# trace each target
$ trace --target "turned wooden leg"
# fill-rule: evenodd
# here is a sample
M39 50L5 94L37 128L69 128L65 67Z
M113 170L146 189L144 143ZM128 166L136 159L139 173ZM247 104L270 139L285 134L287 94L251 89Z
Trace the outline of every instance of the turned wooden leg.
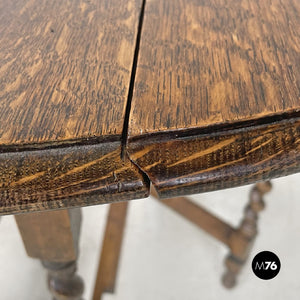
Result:
M232 288L236 283L236 279L238 274L245 262L249 255L252 246L254 241L257 234L257 227L258 213L263 210L265 205L263 199L263 195L271 190L271 182L260 182L255 185L252 189L250 193L249 202L245 209L244 216L239 228L232 234L230 239L229 246L232 252L226 257L225 264L227 269L225 273L222 278L222 281L225 287Z
M80 229L81 217L81 213L80 209L73 209L69 210L63 210L47 212L31 213L15 216L16 221L26 249L28 256L40 259L43 265L48 271L48 285L51 293L55 300L80 300L83 293L84 285L82 280L76 273L76 260L78 256L78 244Z

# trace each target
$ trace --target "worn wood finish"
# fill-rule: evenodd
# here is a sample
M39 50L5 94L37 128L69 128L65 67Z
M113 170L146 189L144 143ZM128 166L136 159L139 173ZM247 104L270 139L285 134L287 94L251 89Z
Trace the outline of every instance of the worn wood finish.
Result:
M238 186L294 173L300 171L300 118L271 124L267 127L264 125L253 127L184 138L171 138L167 141L157 141L146 143L137 142L129 144L129 152L131 160L146 173L158 192L161 198L170 198L180 195L205 192Z
M253 244L258 232L257 227L258 214L264 207L263 196L271 190L271 183L267 181L268 182L259 182L252 188L250 193L249 202L245 208L244 216L239 227L235 228L215 216L198 205L192 202L187 197L179 197L167 199L160 199L153 187L151 190L151 195L165 205L171 208L187 220L193 223L229 247L230 253L226 258L225 262L226 266L226 271L222 278L223 285L227 288L231 288L235 286L238 274L245 263L250 253Z
M300 86L300 2L296 0L237 1L211 0L150 0L146 3L137 70L129 124L129 136L133 138L149 133L160 134L165 131L185 130L193 128L200 133L203 128L278 115L288 112L293 113L300 111Z
M66 262L67 263L60 262L56 262L42 261L43 266L47 269L48 273L48 287L53 297L53 300L82 300L82 297L84 289L84 285L82 279L76 273L77 266L76 265L76 261Z
M16 213L24 211L32 211L77 206L82 206L146 197L148 193L148 181L129 160L121 160L120 155L121 150L118 142L114 143L61 148L38 151L27 151L15 153L6 153L0 154L0 212L3 214Z
M14 0L9 3L0 0L0 194L0 214L88 205L144 197L148 194L148 181L130 161L121 157L121 141L139 21L143 0L126 0L121 3L117 0L92 0L58 1Z
M40 259L43 265L48 271L48 281L49 289L55 300L80 300L83 293L83 281L76 273L76 262L78 255L78 248L81 220L81 213L79 209L73 209L71 210L66 210L46 212L40 212L36 213L19 215L15 216L16 221L24 243L27 254L31 257Z
M29 144L81 140L89 138L101 140L108 136L120 138L122 132L136 39L139 17L142 0L126 0L121 3L117 0L83 0L67 1L13 0L9 2L1 0L0 7L0 146L17 145L19 149L23 144Z
M27 252L28 256L35 258L39 258L46 261L63 262L76 260L78 251L78 239L80 230L81 218L81 214L79 209L75 209L71 210L64 210L48 212L39 212L31 214L24 214L16 215L15 218L17 224Z
M128 129L128 151L130 159L146 174L157 189L160 196L165 198L232 187L270 178L291 174L300 170L299 139L300 101L300 45L300 2L293 0L252 1L194 0L150 0L146 2L137 68Z
M249 255L255 239L258 232L257 227L258 215L260 211L264 209L265 204L264 203L263 196L271 190L271 182L260 182L255 185L252 189L250 193L249 202L245 209L244 216L239 227L231 236L230 244L229 245L231 252L227 257L225 261L226 267L226 271L222 278L222 281L225 287L230 288L234 287L236 283L237 276L241 269L245 263Z
M95 285L94 290L93 296L93 300L101 300L104 293L108 292L113 294L115 286L122 243L125 226L126 217L128 204L127 202L122 202L118 203L111 204L107 220L105 233L101 253Z

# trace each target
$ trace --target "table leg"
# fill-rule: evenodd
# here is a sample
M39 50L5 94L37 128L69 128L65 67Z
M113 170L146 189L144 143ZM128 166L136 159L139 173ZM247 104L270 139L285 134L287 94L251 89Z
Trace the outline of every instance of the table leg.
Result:
M227 257L225 261L226 267L227 269L222 279L222 281L225 287L230 288L234 287L236 283L236 278L241 269L245 263L248 257L254 241L257 235L257 227L258 213L263 210L265 205L263 199L263 195L271 190L271 183L268 181L258 183L253 187L250 193L249 202L245 209L244 217L238 229L231 235L231 239L229 245L231 252Z
M264 208L263 195L271 190L271 182L259 182L251 190L249 203L245 209L245 214L240 226L238 228L234 228L225 222L216 217L212 214L189 200L188 198L182 197L167 199L160 199L160 202L166 205L213 236L230 248L230 252L225 261L227 269L222 279L224 286L231 289L236 283L237 276L249 255L253 243L257 234L257 225L258 213ZM157 199L159 198L156 192L152 187L151 191L151 195Z
M43 265L48 271L48 283L49 289L55 300L80 300L82 295L84 286L81 278L76 273L76 260L78 256L78 243L80 231L81 217L81 213L80 209L72 209L68 210L62 210L46 212L31 213L14 216L16 221L26 249L28 256L40 259Z
M93 300L101 300L104 293L109 292L110 294L114 292L117 275L119 259L120 257L122 243L125 226L128 202L111 203L107 220L106 227L101 253L98 269L93 296Z

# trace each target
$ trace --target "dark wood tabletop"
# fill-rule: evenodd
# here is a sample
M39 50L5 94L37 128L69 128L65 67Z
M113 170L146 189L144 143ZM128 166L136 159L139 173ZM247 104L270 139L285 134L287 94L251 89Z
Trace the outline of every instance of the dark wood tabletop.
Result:
M128 146L131 159L145 172L158 191L161 197L167 197L226 188L284 175L299 171L300 68L300 2L291 0L277 1L215 1L154 0L146 1L146 5L129 124L129 141Z
M151 182L162 198L227 188L300 172L300 2L296 0L237 1L209 0L91 0L61 1L13 0L9 2L0 0L0 210L2 214L80 206L146 197Z
M135 48L135 44L142 5L142 1L124 0L121 6L119 0L100 1L96 0L60 1L14 0L10 2L0 0L0 152L0 212L7 213L86 205L148 196L149 184L137 167L127 159L121 159L122 134Z

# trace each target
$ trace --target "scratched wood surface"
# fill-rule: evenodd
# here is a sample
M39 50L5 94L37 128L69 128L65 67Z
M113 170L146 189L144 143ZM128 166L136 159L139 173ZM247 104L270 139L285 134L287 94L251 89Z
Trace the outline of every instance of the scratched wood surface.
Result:
M0 0L0 145L45 143L93 138L101 140L107 136L111 139L119 137L122 131L138 24L142 0L102 0L68 0L64 1L28 0L14 0L10 1Z
M227 188L294 173L300 171L299 138L300 100L300 17L300 2L296 0L237 1L211 0L147 0L145 8L142 33L129 121L127 150L131 159L149 178L156 188L160 196L164 198Z
M141 197L148 193L149 179L153 182L162 197L174 196L229 187L297 172L300 164L298 144L300 109L300 54L300 2L291 0L239 1L148 0L142 13L142 1L128 0L123 2L103 0L51 2L31 0L25 2L14 0L8 3L0 0L0 173L1 177L0 212L7 213L77 206ZM133 94L130 89L131 67L135 71L134 53L138 54ZM129 119L125 115L127 95L131 104ZM122 133L127 132L128 123L128 145L121 144ZM135 41L139 42L138 23L141 29L139 46L135 52ZM268 136L268 140L260 139L261 135ZM121 157L121 149L125 149L125 155Z
M148 179L128 160L121 160L119 142L106 144L88 145L38 151L29 151L0 154L0 214L7 214L30 211L38 211L106 203L123 200L127 200L147 197L149 188Z
M264 1L232 0L148 0L146 3L133 98L129 123L129 138L149 133L157 133L195 128L199 132L203 127L254 119L300 110L300 28L300 0L268 0Z
M292 120L279 122L267 126L263 125L219 133L188 137L174 138L158 142L149 140L143 143L139 141L132 144L129 150L129 154L133 162L147 174L161 198L168 198L180 195L192 194L234 187L300 172L300 118Z
M141 0L94 0L57 1L17 0L8 1L0 0L0 205L0 214L5 214L80 206L146 197L149 186L148 179L128 160L121 158L121 137L122 133L139 21L142 4Z

